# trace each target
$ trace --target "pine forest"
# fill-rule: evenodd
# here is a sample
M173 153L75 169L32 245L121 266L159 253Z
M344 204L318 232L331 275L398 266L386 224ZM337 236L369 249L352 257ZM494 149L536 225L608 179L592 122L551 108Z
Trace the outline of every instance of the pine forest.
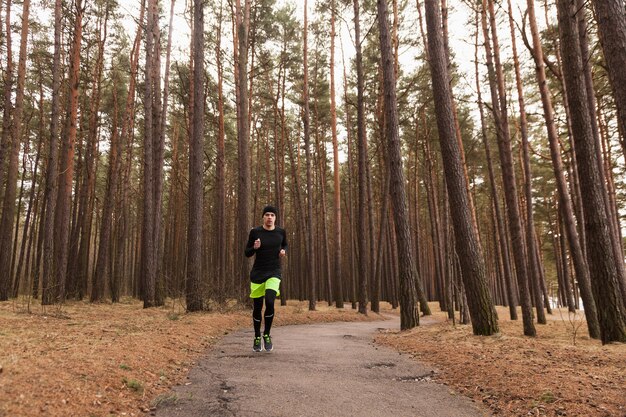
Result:
M272 203L279 212L277 223L286 227L290 246L283 299L308 300L311 311L322 302L377 312L382 300L401 308L402 329L419 325L419 312L429 315L428 301L472 324L474 334L492 335L499 330L494 305L508 306L513 320L520 305L524 334L531 336L555 306L584 309L589 335L605 342L626 341L626 288L622 226L625 208L626 98L626 18L622 1L464 1L450 6L443 0L378 2L334 0L301 3L260 0L119 3L113 0L36 2L2 1L0 189L0 300L29 296L47 305L78 298L98 302L132 294L148 307L163 305L165 298L184 298L188 311L207 310L229 299L245 299L250 263L242 254L249 229L260 222L262 206Z
M122 311L134 302L142 306L130 316L176 305L188 321L242 310L249 321L251 259L243 255L252 229L262 224L268 204L276 213L276 225L284 229L288 248L282 262L278 320L293 302L309 314L338 314L358 321L397 315L399 336L431 325L438 313L447 326L467 326L468 337L514 335L529 343L543 343L546 327L559 320L573 332L573 343L583 340L622 358L621 377L613 382L625 390L624 351L614 345L626 343L626 4L619 0L1 0L0 11L0 308L32 314L13 317L12 322L37 320L37 311L61 313L78 305ZM558 402L537 393L554 415L594 415L587 412L558 414ZM0 372L10 373L11 357L0 354ZM626 402L609 410L607 415L626 413ZM72 415L46 408L40 415Z

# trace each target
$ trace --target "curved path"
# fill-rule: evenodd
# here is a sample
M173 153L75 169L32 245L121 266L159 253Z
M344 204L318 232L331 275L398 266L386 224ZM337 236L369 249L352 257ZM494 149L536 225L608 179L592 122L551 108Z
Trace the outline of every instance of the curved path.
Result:
M487 412L468 399L452 392L448 387L430 381L431 369L391 349L374 345L372 339L378 329L399 328L399 318L384 321L304 325L276 327L272 330L274 352L252 353L252 329L229 334L208 352L189 373L187 385L173 387L175 403L158 407L156 415L160 417L233 416L243 417L262 416L266 417L283 416L369 416L402 417L406 416L461 417L487 416Z

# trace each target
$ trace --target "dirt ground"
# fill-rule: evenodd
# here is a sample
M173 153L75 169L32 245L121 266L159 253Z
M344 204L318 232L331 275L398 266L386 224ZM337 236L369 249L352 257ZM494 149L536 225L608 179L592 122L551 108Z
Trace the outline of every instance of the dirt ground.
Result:
M626 417L626 344L613 344L602 346L600 342L587 337L586 322L581 320L580 313L575 317L569 317L566 309L554 311L545 326L536 324L537 338L523 337L521 318L513 323L508 318L508 309L497 307L501 334L490 337L474 336L470 325L452 325L443 313L434 313L440 323L419 327L405 332L393 331L377 336L376 342L410 354L418 361L435 366L439 371L435 376L435 380L453 387L460 393L488 406L495 416L595 416ZM574 329L578 334L574 345Z
M185 314L180 302L170 301L165 307L145 310L139 301L128 299L116 305L70 302L60 307L27 306L24 300L0 303L0 417L35 416L131 416L148 415L155 407L155 401L172 386L183 383L190 369L206 349L227 333L250 325L250 311L233 308L209 313ZM435 313L437 323L404 332L388 331L377 337L377 342L411 354L416 360L435 366L437 380L488 406L495 415L512 416L532 415L601 416L626 417L626 345L603 345L586 337L584 327L580 328L574 346L572 334L579 322L570 323L565 312L560 318L558 312L547 325L537 326L538 337L534 339L522 337L521 322L510 322L504 309L499 311L502 333L493 337L472 336L470 326L451 325L442 313ZM277 309L275 325L339 321L382 320L376 313L364 318L349 307L341 311L318 302L318 311L309 313L306 302L289 301L288 305ZM385 305L385 312L397 315Z

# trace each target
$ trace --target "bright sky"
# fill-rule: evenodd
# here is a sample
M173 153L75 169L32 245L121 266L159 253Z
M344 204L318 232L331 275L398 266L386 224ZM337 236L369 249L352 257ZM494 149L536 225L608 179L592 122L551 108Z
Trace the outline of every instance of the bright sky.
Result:
M455 56L455 62L467 79L461 81L461 88L474 91L474 49L473 26L467 22L473 18L473 12L462 2L449 2L449 12L450 46ZM173 57L183 57L187 60L190 38L190 29L184 13L191 6L191 0L177 0L175 6L173 48ZM354 55L354 49L350 32L353 32L352 15L352 6L345 9L344 22L338 25L347 63ZM503 62L511 58L509 27L505 10L501 9L497 11L501 21L499 36L502 48L502 56ZM132 38L136 27L134 19L139 15L139 1L134 2L121 2L120 7L127 15L126 26ZM403 31L415 30L419 36L416 2L410 1L405 10L403 18L404 22ZM406 73L417 64L415 58L420 52L414 48L401 48L400 62ZM513 0L514 18L517 23L521 25L521 13L526 9L526 0ZM296 5L296 16L303 20L303 8L304 2L300 0L277 0L277 7L290 3ZM168 24L170 1L162 0L162 7L165 16L161 19L162 28ZM522 56L522 62L530 62L530 57L519 37L517 43L518 51ZM338 38L336 51L337 73L337 79L341 79L341 52ZM540 27L545 26L543 17L542 2L535 4ZM308 0L309 22L315 19L315 0ZM228 32L223 41L223 47L227 50L232 49L232 42L227 39ZM225 8L225 16L229 14L228 4L226 0L222 0ZM229 23L222 28L227 32L231 29ZM216 12L207 10L207 22L209 15ZM502 2L502 7L506 7L506 2ZM337 84L337 89L341 90L341 85ZM368 27L363 27L362 32L366 31Z
M459 87L467 91L474 91L474 50L473 25L468 23L474 13L461 1L448 1L449 7L450 46L454 54L454 60L466 78ZM185 15L191 6L193 0L176 0L173 25L174 29L172 59L188 59L190 36L190 28ZM352 16L352 7L347 7L344 11L343 22L337 23L347 63L354 55L351 33L353 29ZM140 0L119 2L119 9L125 15L124 24L131 40L134 37L139 10ZM503 63L511 59L510 38L506 10L497 9L500 20L499 34ZM401 31L416 31L415 36L419 37L419 31L416 5L416 1L407 0ZM400 60L405 73L417 64L415 58L420 52L414 48L405 47L400 50ZM514 20L521 25L521 15L526 8L526 0L513 0ZM277 0L277 7L287 4L296 4L296 17L303 19L303 0ZM170 0L161 0L163 14L160 24L164 29L168 25ZM545 27L543 1L537 0L535 5L539 28ZM340 81L342 72L341 61L341 51L338 37L336 48L336 79ZM223 27L225 34L221 43L226 51L232 50L232 42L228 38L231 25L226 23ZM53 6L49 4L44 11L40 5L31 8L31 13L38 13L40 19L45 20L45 15L52 16L50 8ZM532 60L518 37L517 44L522 63L528 63ZM314 9L316 0L308 0L309 21L316 19ZM205 21L209 21L211 15L216 13L218 0L212 2L213 9L206 9ZM21 18L21 7L14 6L12 12L14 22ZM227 0L219 0L224 3L224 15L228 16L230 12ZM368 29L365 23L361 25L363 34ZM343 86L337 81L336 87L339 92ZM13 43L19 42L19 36L14 36ZM501 6L506 8L506 2L500 2ZM362 16L362 21L371 20ZM17 45L13 50L17 51Z
M449 1L449 10L450 46L454 54L454 61L460 68L461 79L458 89L474 94L474 27L469 22L473 17L473 12L462 2ZM176 0L173 24L174 30L172 53L172 59L189 59L190 28L186 16L192 4L192 0ZM337 28L339 32L336 48L336 86L339 103L343 95L341 78L343 71L341 60L340 38L343 44L346 62L350 62L355 53L352 41L353 24L352 7L347 7L344 11L343 21L339 21ZM131 40L134 36L139 12L140 0L119 2L119 9L126 17L123 22ZM500 19L499 34L503 64L511 59L510 37L506 11L498 8L497 12ZM415 1L408 0L402 19L401 32L416 31L410 36L419 38L418 18ZM421 52L415 48L406 46L400 48L400 61L405 74L420 62L414 58ZM521 16L526 7L526 0L513 0L514 20L521 25ZM277 7L287 4L295 4L297 17L303 20L303 0L277 0ZM232 42L229 38L231 26L229 22L223 26L224 34L222 45L227 54L232 50ZM161 0L162 16L160 23L163 28L167 27L169 17L170 1ZM529 65L532 60L518 36L517 45L518 51L521 55L521 62ZM543 7L543 2L537 0L535 5L540 28L545 26ZM205 9L207 26L219 7L218 0L212 3L213 9ZM315 20L315 0L308 0L309 21ZM362 16L362 37L369 27L370 17ZM21 17L21 7L13 7L14 23ZM228 16L230 12L227 0L221 0L224 4L224 16ZM45 14L39 6L32 11ZM340 126L340 137L345 135ZM208 71L216 71L210 65ZM501 2L502 7L506 7L506 2ZM314 42L309 36L310 45ZM208 54L207 59L212 62ZM485 69L481 67L483 74Z

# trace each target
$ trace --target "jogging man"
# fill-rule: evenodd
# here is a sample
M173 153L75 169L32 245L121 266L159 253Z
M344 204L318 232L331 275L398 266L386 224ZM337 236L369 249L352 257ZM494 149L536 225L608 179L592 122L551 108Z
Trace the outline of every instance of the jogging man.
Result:
M246 258L256 254L253 267L250 273L251 285L251 291L250 296L253 300L254 305L253 312L253 322L255 335L253 345L253 350L259 353L262 349L262 343L265 350L269 352L273 349L270 333L272 323L274 316L274 306L275 298L280 295L279 289L281 277L281 258L286 256L287 242L285 230L275 225L277 209L269 205L263 209L263 225L251 229L245 249ZM265 299L265 325L263 335L261 335L262 308Z

